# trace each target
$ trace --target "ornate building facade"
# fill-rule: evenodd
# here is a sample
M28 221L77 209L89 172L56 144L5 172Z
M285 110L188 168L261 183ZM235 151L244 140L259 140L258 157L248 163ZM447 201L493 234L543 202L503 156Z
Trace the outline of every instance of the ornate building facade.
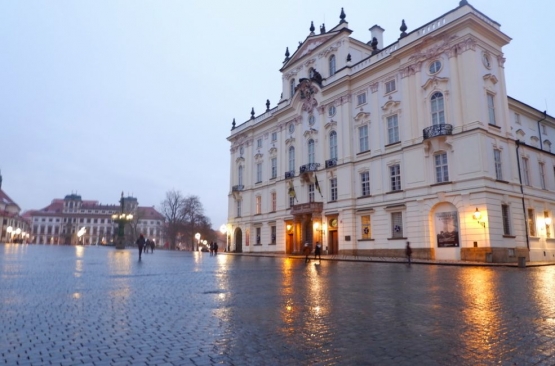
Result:
M81 196L76 194L70 194L61 199L55 199L45 208L26 212L32 226L32 243L39 244L55 244L112 245L115 241L118 225L112 219L112 214L119 214L121 210L121 205L103 205L93 200L82 200ZM148 238L153 239L157 245L164 245L164 216L152 207L140 207L135 197L126 197L122 196L124 212L133 214L134 218L125 228L125 242L132 245L141 232ZM84 228L84 235L78 236L79 231Z
M377 25L370 28L372 38L367 42L353 39L342 8L339 24L327 32L323 24L318 35L312 25L308 36L291 56L287 48L281 71L284 92L278 105L255 117L254 108L250 119L238 125L233 121L230 137L230 192L228 198L228 236L231 251L300 253L303 243L321 241L327 253L384 256L403 256L406 243L410 242L416 258L502 262L516 262L520 256L533 261L555 261L555 231L551 220L555 206L555 156L551 150L555 134L555 118L506 95L503 48L511 39L502 32L499 24L463 0L456 8L409 33L403 20L398 41L383 48L383 29Z
M2 176L0 173L0 243L11 243L13 242L24 243L28 241L30 236L30 226L28 220L24 217L20 215L21 209L18 204L13 201L2 189Z

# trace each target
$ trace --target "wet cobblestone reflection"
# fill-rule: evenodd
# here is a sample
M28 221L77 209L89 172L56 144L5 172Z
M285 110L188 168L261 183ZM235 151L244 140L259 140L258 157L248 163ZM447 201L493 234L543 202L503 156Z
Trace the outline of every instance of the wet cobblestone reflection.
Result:
M555 267L519 268L462 267L321 261L305 264L303 260L223 255L212 257L204 253L158 251L139 262L135 251L96 247L0 245L0 365L305 365L363 365L555 365Z

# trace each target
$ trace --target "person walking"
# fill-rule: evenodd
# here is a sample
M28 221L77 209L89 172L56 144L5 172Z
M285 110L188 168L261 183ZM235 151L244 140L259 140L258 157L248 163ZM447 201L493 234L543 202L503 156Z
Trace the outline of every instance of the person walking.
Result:
M317 256L320 261L321 259L321 253L322 247L319 241L316 242L316 243L314 255L314 258L315 260Z
M408 262L409 266L411 263L411 261L412 249L410 245L410 242L407 241L406 243L406 247L405 252Z
M218 250L218 246L217 242L214 242L213 245L213 249L214 255L217 255Z
M144 237L143 234L140 234L140 235L136 242L137 245L139 250L139 262L141 259L142 253L146 242Z
M213 256L214 252L214 242L210 242L209 248L210 256Z
M149 245L150 244L151 253L153 253L155 246L155 241L152 239L148 240L150 241Z
M305 263L308 263L309 261L309 256L311 252L311 248L308 242L307 241L304 245L303 252L305 255Z

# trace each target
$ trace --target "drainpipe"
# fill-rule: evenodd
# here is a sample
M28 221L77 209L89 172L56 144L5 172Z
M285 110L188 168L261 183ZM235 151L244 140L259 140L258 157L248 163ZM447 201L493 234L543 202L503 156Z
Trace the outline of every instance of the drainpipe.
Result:
M540 149L543 150L543 144L541 136L540 123L541 122L545 120L546 120L546 111L544 111L543 114L544 114L543 118L537 121L538 129L538 135L540 142Z
M522 179L520 164L519 148L521 143L521 141L520 140L516 140L516 150L517 164L519 175L519 179L521 195L521 199L524 219L525 224L526 240L528 251L530 251L529 236L527 220L527 215L525 205L523 186Z

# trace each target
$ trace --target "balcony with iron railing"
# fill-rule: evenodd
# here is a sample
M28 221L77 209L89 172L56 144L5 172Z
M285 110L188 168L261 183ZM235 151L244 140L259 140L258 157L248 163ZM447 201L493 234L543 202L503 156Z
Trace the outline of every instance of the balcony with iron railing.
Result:
M335 158L331 158L333 159L329 159L325 161L325 168L328 168L333 167L337 165L337 159Z
M311 163L303 165L300 168L300 172L301 174L310 172L317 171L317 170L320 165L319 163Z
M427 139L435 137L440 136L452 135L453 126L449 124L441 124L437 125L434 125L423 129L423 139Z
M235 185L233 186L232 187L232 192L234 192L243 191L244 189L244 185Z
M285 174L285 179L287 179L294 178L295 174L294 170L290 170L292 171L286 171Z

